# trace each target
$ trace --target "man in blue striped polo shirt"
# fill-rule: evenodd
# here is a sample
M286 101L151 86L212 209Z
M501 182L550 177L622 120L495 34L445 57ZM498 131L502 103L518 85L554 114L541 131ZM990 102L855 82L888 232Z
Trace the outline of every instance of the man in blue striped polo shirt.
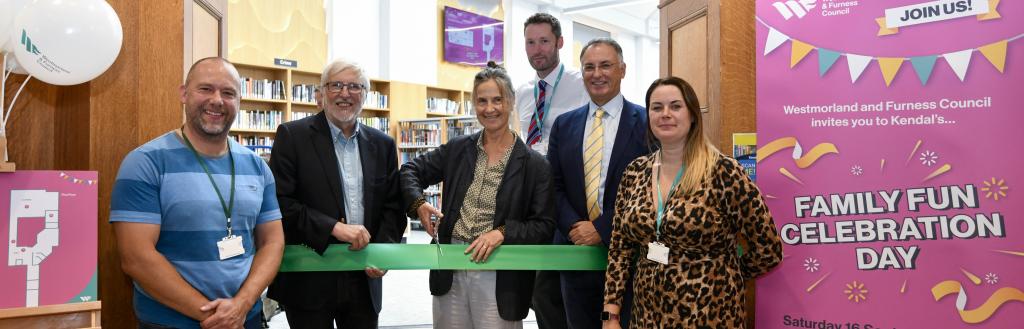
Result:
M184 85L180 87L181 101L185 106L186 122L180 129L166 133L130 152L122 162L112 193L110 220L113 224L123 271L134 280L134 307L140 328L260 328L261 294L277 273L283 252L284 241L274 179L268 167L260 157L226 136L239 108L239 75L233 65L222 58L201 59L190 69Z

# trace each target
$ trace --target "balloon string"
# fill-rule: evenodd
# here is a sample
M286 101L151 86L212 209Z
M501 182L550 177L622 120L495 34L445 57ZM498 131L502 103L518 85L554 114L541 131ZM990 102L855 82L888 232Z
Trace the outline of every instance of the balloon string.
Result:
M5 114L4 114L2 123L0 121L0 127L2 127L5 133L6 125L10 118L10 113L16 101L27 84L31 79L33 75L27 75L26 79L24 80L12 99Z
M3 56L2 65L0 73L2 73L2 80L0 80L0 136L6 136L6 130L5 132L6 122L5 117L2 112L3 107L4 108L6 85L8 75L7 68L7 61L8 53L4 51ZM5 158L4 161L8 161Z

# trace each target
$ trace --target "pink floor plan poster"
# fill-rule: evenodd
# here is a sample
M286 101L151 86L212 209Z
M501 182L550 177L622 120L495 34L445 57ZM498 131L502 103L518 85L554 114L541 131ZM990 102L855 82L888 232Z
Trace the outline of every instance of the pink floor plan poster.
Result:
M755 26L756 31L758 180L784 242L784 259L780 267L758 280L756 320L757 329L782 328L1024 328L1024 177L1024 14L1024 2L1003 0L877 1L853 0L757 0Z
M13 173L0 173L0 236L8 238L0 271L0 308L16 308L91 301L97 300L97 171L20 171Z

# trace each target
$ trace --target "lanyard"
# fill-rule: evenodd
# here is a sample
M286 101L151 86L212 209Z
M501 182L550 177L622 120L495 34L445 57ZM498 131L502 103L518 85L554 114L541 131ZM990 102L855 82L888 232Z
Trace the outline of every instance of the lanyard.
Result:
M215 191L222 206L222 209L226 218L227 236L232 237L232 231L231 214L233 206L235 187L235 167L233 157L230 150L230 145L229 143L228 152L231 169L231 183L230 198L228 203L226 203L219 189L215 183L204 159L199 154L194 147L183 130L182 127L181 132L182 136L187 145L203 169Z
M662 217L664 217L665 207L665 202L662 198L660 180L661 164L663 161L661 151L658 155L659 162L657 166L657 175L655 179L657 183L657 200L658 204L656 222L656 239L658 239L660 235L660 229ZM674 193L685 171L685 163L680 168L673 182L668 196L671 197Z
M550 96L551 101L545 103L545 106L540 110L543 112L543 116L545 119L554 100L554 96L556 91L564 72L564 64L561 64L558 75L556 79L555 83L551 89ZM541 116L536 110L533 115L537 123L537 127L539 131L543 131L543 120L541 120ZM536 102L539 95L539 90L536 83L534 85L533 91L534 93L534 99Z

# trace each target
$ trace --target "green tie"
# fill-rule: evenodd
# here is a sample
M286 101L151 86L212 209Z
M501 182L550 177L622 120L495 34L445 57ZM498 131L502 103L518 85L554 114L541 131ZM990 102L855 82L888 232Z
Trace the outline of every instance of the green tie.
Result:
M594 220L600 215L601 211L598 200L600 181L601 166L603 155L603 126L602 119L605 113L603 109L599 107L596 111L591 131L585 142L584 161L585 186L589 220Z

